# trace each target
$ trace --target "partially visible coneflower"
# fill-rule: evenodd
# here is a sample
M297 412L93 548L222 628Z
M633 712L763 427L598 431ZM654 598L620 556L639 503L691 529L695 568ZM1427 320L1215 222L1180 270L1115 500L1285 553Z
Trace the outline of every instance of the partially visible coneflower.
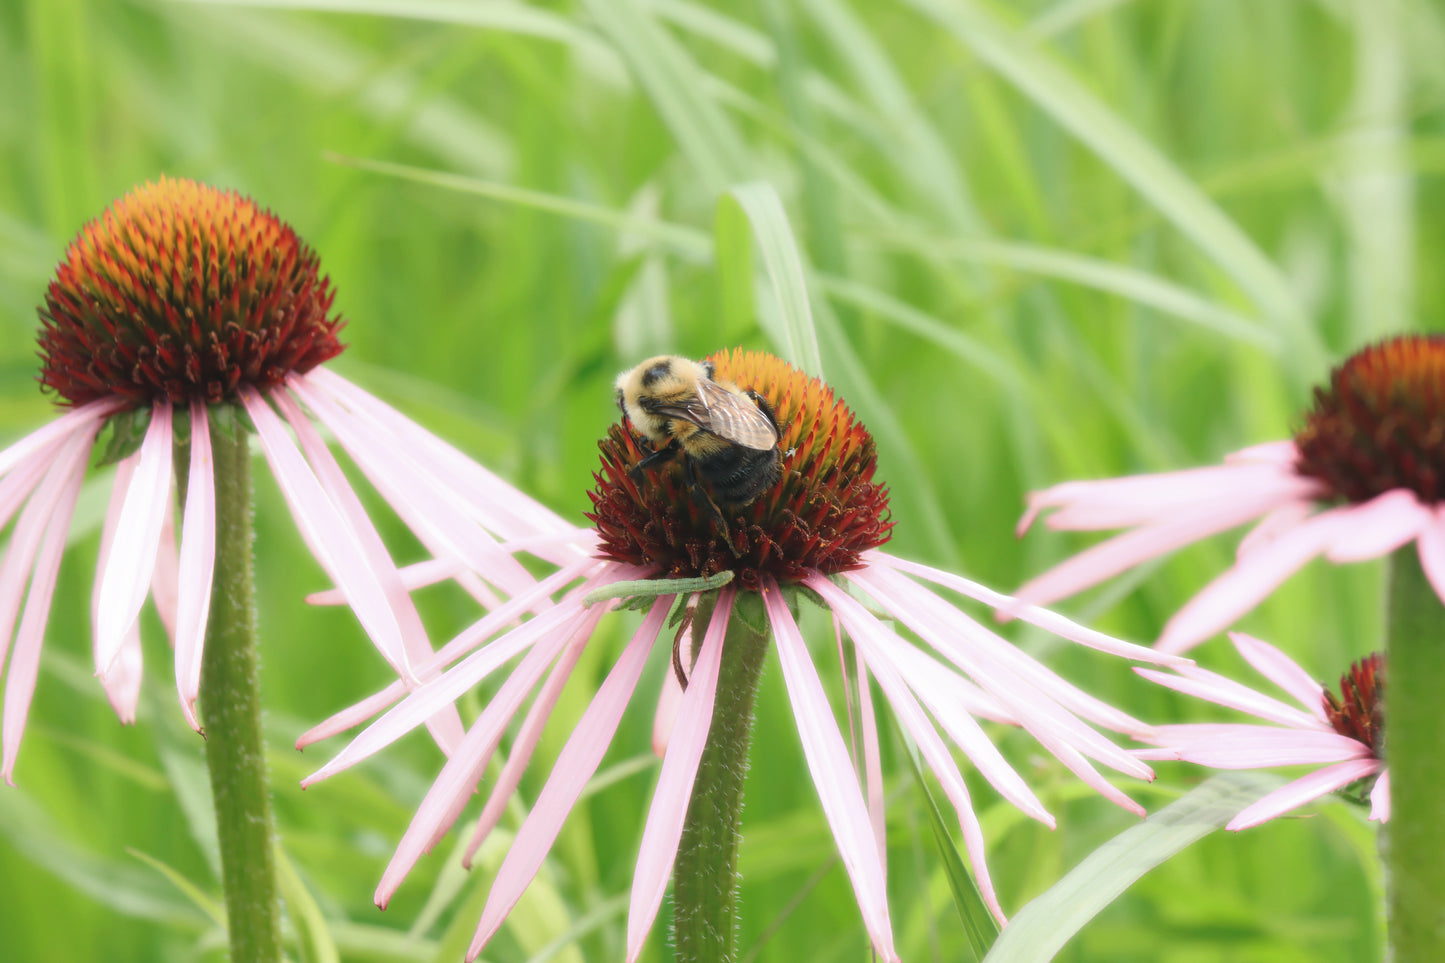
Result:
M1313 407L1292 439L1259 445L1227 456L1222 466L1104 480L1067 482L1033 494L1019 528L1021 535L1043 511L1058 509L1044 523L1060 530L1130 529L1077 555L1025 584L1017 594L1021 601L1045 605L1189 543L1256 519L1263 519L1241 543L1236 563L1197 594L1165 627L1158 644L1164 651L1181 652L1229 626L1310 560L1320 555L1339 563L1378 558L1412 542L1436 594L1445 600L1445 335L1408 335L1387 340L1359 351L1334 370L1327 385L1316 389Z
M537 871L606 749L670 614L693 623L694 654L679 629L674 674L688 679L685 691L671 678L659 728L666 753L641 844L628 919L628 960L636 958L674 875L677 947L731 941L736 829L756 681L770 636L777 650L803 751L873 944L882 959L895 959L885 888L882 792L871 690L875 683L953 803L984 898L996 916L1004 918L987 871L983 835L949 742L1012 804L1051 827L1054 819L984 733L977 718L1023 726L1068 768L1108 798L1136 813L1142 810L1094 770L1092 760L1137 778L1150 778L1150 770L1091 726L1143 737L1148 727L1080 691L956 608L940 588L999 607L1013 600L956 575L880 552L890 533L887 490L874 481L876 454L872 437L827 385L764 353L735 351L712 356L716 377L756 391L770 403L781 426L782 479L751 504L728 515L725 532L702 499L691 495L681 460L632 472L650 450L626 424L614 425L600 444L602 462L591 494L595 532L579 528L601 557L559 570L546 589L577 583L554 608L494 638L528 600L520 595L438 654L448 660L489 638L487 644L392 708L306 782L321 780L377 752L518 656L524 656L452 754L412 822L379 885L376 901L384 907L415 862L442 838L464 808L513 719L539 685L472 837L470 852L491 831L516 788L559 692L601 617L623 597L653 597L647 615L575 728L498 872L468 956L474 959L497 931ZM795 613L808 599L828 609L840 634L852 640L856 657L843 660L845 692L862 728L864 791ZM1073 641L1122 656L1153 661L1160 657L1027 605L1017 615ZM329 735L404 694L397 686L314 731L303 742ZM925 644L899 635L892 620Z
M284 222L246 197L190 181L165 178L132 191L84 228L69 246L40 308L41 382L68 412L0 453L0 529L19 513L0 568L0 665L7 655L0 773L10 782L37 678L41 646L67 532L96 439L109 426L113 437L101 459L117 461L91 606L96 672L121 719L133 721L141 678L140 610L151 593L175 646L175 673L182 713L193 728L206 727L234 961L280 959L280 928L271 861L272 840L259 720L251 592L251 514L249 436L254 431L305 542L356 613L377 649L409 685L433 654L404 580L312 419L326 427L436 559L430 567L470 568L459 580L482 598L495 600L484 579L511 595L534 583L515 560L497 549L494 535L518 539L567 529L565 523L323 365L342 351L331 286L320 274L318 257ZM427 723L444 746L460 740L461 722L453 707L442 707ZM179 502L184 511L177 547L173 519Z
M1160 725L1146 740L1160 748L1138 751L1139 757L1154 760L1177 759L1216 769L1252 769L1300 766L1318 767L1249 806L1225 827L1234 830L1252 827L1340 789L1357 799L1370 799L1370 818L1384 822L1390 818L1389 772L1384 759L1384 693L1386 677L1384 657L1376 653L1355 663L1340 680L1338 694L1324 688L1283 652L1260 640L1238 632L1229 634L1240 654L1259 672L1297 701L1303 710L1249 688L1229 678L1194 666L1177 667L1177 675L1146 669L1135 671L1169 688L1253 715L1266 723L1211 723Z

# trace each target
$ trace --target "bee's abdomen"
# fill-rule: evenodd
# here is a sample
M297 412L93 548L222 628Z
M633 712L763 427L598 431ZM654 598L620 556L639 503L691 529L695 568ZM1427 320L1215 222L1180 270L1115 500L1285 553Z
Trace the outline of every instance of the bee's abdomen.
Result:
M721 507L743 507L753 502L764 492L777 483L781 476L780 454L777 448L762 450L730 445L693 460L698 476L708 487L715 502Z

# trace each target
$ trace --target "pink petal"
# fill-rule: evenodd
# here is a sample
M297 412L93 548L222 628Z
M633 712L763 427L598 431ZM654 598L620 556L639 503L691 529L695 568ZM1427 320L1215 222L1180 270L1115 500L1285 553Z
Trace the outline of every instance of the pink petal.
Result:
M243 384L237 391L252 421L269 465L296 522L318 560L343 592L377 649L398 674L409 681L414 678L401 629L389 604L387 591L379 581L372 556L358 541L357 536L325 493L317 479L287 435L279 418L255 389Z
M1328 718L1323 709L1323 687L1282 651L1266 642L1244 633L1232 632L1229 637L1243 657L1259 672L1297 700L1321 722L1328 723Z
M292 375L287 383L330 430L385 499L434 556L454 556L464 561L470 568L511 595L523 590L534 581L521 565L457 507L446 488L437 484L435 476L417 467L411 460L410 446L399 446L394 438L379 438L366 431L366 420L353 416L322 388L312 383L306 376Z
M664 677L654 717L653 732L651 743L652 750L659 759L665 757L668 745L675 723L676 715L684 694L683 690L674 673L669 670Z
M1300 501L1288 503L1270 512L1242 538L1236 550L1236 560L1241 559L1268 544L1307 521L1315 513L1317 506L1313 501Z
M169 643L174 647L176 629L177 607L178 561L176 543L175 514L168 505L162 516L162 522L155 563L152 571L149 589L152 601Z
M1188 667L1175 675L1142 668L1134 669L1138 674L1160 685L1294 729L1328 731L1330 727L1315 716L1248 687L1234 680L1198 667Z
M1445 505L1435 509L1433 520L1421 531L1418 541L1418 553L1423 570L1439 598L1445 603Z
M1157 740L1160 745L1177 751L1177 758L1200 765L1221 769L1251 769L1298 765L1318 765L1371 756L1370 748L1356 740L1338 733L1241 724L1184 724L1157 727Z
M1412 491L1396 489L1378 496L1365 503L1345 509L1333 540L1326 551L1326 557L1334 563L1348 563L1378 558L1413 540L1431 522L1433 511L1421 503Z
M1380 774L1371 793L1371 812L1369 819L1382 822L1388 822L1390 818L1391 802L1389 770L1385 768Z
M475 791L486 766L523 702L559 654L565 662L575 659L575 651L585 645L606 610L603 606L579 612L577 621L565 631L544 638L532 649L492 697L431 786L376 887L375 903L383 909L417 860L433 848L459 816Z
M899 960L892 939L883 874L870 830L868 816L847 751L805 644L776 584L769 579L761 586L761 593L774 633L776 646L807 763L847 871L874 948L887 961Z
M724 640L736 591L729 585L720 591L683 697L645 825L632 887L627 930L627 962L633 963L642 951L644 940L655 919L671 875L701 756L707 743L713 711Z
M412 666L426 662L433 653L422 621L389 553L347 478L315 428L293 399L284 390L270 391L269 396L294 431L319 482L365 554L365 561L385 593L385 601L399 630L407 661ZM426 724L445 753L460 743L464 730L456 707L448 705ZM527 577L525 584L530 585L534 581Z
M178 587L175 670L179 698L184 716L193 729L200 730L195 708L199 692L202 657L212 589L216 546L214 466L206 405L197 399L190 402L191 437L186 502L183 515Z
M1267 545L1252 552L1210 583L1167 623L1157 645L1162 651L1176 653L1184 651L1222 630L1256 605L1288 577L1324 550L1333 539L1341 522L1342 509L1331 509L1318 515Z
M1245 809L1226 825L1226 829L1238 831L1258 825L1306 803L1380 771L1381 763L1373 759L1358 759L1339 763L1317 770L1271 793Z
M143 657L138 620L127 633L107 675L100 680L109 702L122 724L135 724L143 676Z
M125 404L115 399L106 398L84 404L65 413L0 452L0 476L4 476L23 463L36 459L48 464L52 459L42 453L47 450L56 450L73 436L87 435L93 439L101 424L112 414Z
M1293 440L1287 439L1257 444L1226 455L1223 460L1226 465L1267 464L1292 468L1298 462L1299 454Z
M172 438L172 409L169 401L158 401L153 408L150 423L140 449L134 476L129 485L105 571L100 580L97 621L96 672L104 677L122 644L127 632L138 616L147 593L158 549L164 514L169 508Z
M588 630L564 649L528 711L511 746L496 782L492 787L462 858L463 865L469 869L476 852L500 820L527 767L552 711L584 648Z
M540 642L546 644L554 655L561 647L556 637L569 638L578 623L606 611L610 606L600 604L589 611L577 602L557 605L482 648L440 676L414 689L403 700L365 730L315 773L301 783L309 786L367 758L423 723L440 709L451 704L511 659Z
M845 623L861 654L876 678L895 714L913 740L958 814L966 849L984 902L1000 923L1006 922L987 868L985 846L980 826L963 779L946 747L893 664L886 647L877 644L877 635L871 631L853 632L853 624L858 621L858 604L824 577L812 577L805 583L818 592Z
M566 743L534 807L521 826L498 871L466 958L473 961L499 928L535 876L588 780L595 772L613 736L645 666L648 655L667 616L672 596L658 598L645 620L608 675Z
M860 724L863 731L863 745L866 797L870 822L878 852L879 863L885 879L887 874L887 829L880 745L868 674L862 655L855 650L855 669L857 676L860 710Z
M83 480L90 439L79 434L67 443L65 451L48 472L39 492L27 507L18 527L44 527L44 536L35 561L24 613L15 637L13 654L6 680L3 713L3 757L0 761L0 774L8 784L13 785L12 775L35 688L44 633L70 523ZM17 544L22 534L17 527L11 550L29 547ZM10 639L8 622L4 625L5 639Z
M901 672L906 682L924 701L947 733L992 785L1020 810L1052 827L1054 822L1039 800L1002 756L975 721L962 711L962 701L955 697L955 686L962 678L913 647L876 619L854 599L835 587L827 578L815 577L806 583L821 594L858 644L866 637L871 647L880 652Z

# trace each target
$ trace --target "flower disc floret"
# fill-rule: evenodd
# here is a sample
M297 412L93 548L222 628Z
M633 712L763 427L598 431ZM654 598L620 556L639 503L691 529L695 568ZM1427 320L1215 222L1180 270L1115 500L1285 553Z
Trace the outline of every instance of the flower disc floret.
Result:
M1339 697L1326 689L1323 694L1324 711L1328 721L1335 731L1370 747L1376 758L1384 758L1384 710L1385 666L1383 656L1377 653L1352 664L1350 671L1341 677Z
M117 396L137 407L163 397L173 402L234 400L237 387L244 384L263 390L280 384L290 373L302 374L342 351L337 336L343 320L330 313L334 293L319 272L319 258L285 223L247 197L188 180L164 178L131 191L73 239L45 296L38 342L43 365L40 381L72 406Z
M1411 490L1425 504L1439 504L1445 497L1445 335L1410 335L1381 342L1355 353L1332 372L1328 385L1316 389L1314 405L1294 440L1299 453L1295 469L1302 475L1323 481L1335 496L1358 504L1395 489Z
M670 578L707 576L731 569L742 587L755 589L766 574L785 584L800 581L813 572L831 574L860 567L859 554L887 542L891 529L887 488L873 481L877 451L871 435L825 383L766 353L736 350L711 355L716 379L754 390L771 404L781 431L782 476L779 482L743 509L725 512L726 531L687 486L682 455L663 465L645 468L635 480L629 473L653 449L626 424L614 424L599 443L603 462L590 495L595 510L588 516L596 525L603 557L648 568Z

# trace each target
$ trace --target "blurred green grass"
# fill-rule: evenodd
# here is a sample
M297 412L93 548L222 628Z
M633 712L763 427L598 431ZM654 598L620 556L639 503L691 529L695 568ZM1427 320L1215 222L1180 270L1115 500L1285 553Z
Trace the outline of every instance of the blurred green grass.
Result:
M1445 201L1445 14L1426 0L902 2L819 0L734 5L685 0L548 3L345 0L224 4L25 0L0 11L0 435L11 440L47 419L51 405L35 390L34 309L69 237L131 185L167 172L238 189L278 211L320 252L349 323L341 369L565 514L581 519L617 371L658 350L698 355L735 342L783 350L771 298L712 255L717 199L741 181L776 187L804 258L825 375L876 432L897 523L892 549L1009 589L1087 539L1011 535L1026 490L1066 478L1185 467L1287 432L1330 359L1386 332L1439 326ZM16 789L0 790L0 861L12 895L0 904L5 959L220 959L215 927L142 853L214 896L199 741L179 722L161 633L148 632L148 696L138 727L118 727L89 674L85 604L94 568L94 531L68 553ZM317 761L289 748L298 732L387 680L350 615L304 607L297 591L322 585L271 482L261 481L257 542L264 670L282 838L346 960L458 959L474 924L487 872L462 876L444 851L424 861L384 915L369 905L373 885L440 758L422 737L303 795L295 784ZM1063 952L1074 961L1378 960L1380 895L1369 827L1334 803L1318 815L1208 839L1145 878ZM758 742L745 817L743 942L758 960L866 958L866 938L793 736ZM640 698L608 759L620 779L577 809L538 885L485 958L526 960L568 932L555 960L619 958L625 895L655 771L645 765L651 719ZM1014 909L1132 821L1005 737L1061 823L1053 834L1019 820L982 784L977 796L1004 904ZM1378 567L1316 568L1299 575L1243 623L1326 679L1378 643ZM890 891L900 950L909 961L968 958L921 805L894 735L890 752ZM1145 642L1233 551L1228 538L1183 552L1141 578L1061 606L1104 629ZM1177 718L1190 709L1103 659L1014 634L1065 673L1145 719ZM553 757L626 628L617 620L588 651L537 757ZM463 601L439 591L425 598L428 621L442 638L473 617ZM768 673L759 717L765 732L793 728L776 670ZM1198 777L1168 766L1140 801L1160 806ZM646 958L669 959L665 925L657 926ZM534 798L548 769L537 765L516 807ZM1200 658L1238 668L1213 645Z

